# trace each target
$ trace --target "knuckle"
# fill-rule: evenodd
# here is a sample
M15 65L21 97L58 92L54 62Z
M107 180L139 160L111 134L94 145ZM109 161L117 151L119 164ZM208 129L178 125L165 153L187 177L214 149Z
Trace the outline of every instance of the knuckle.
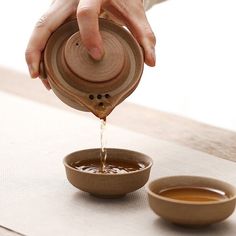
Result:
M25 54L25 58L28 63L31 62L32 58L32 54L33 54L32 50L28 49L26 49Z
M49 20L48 17L49 19L48 15L45 14L40 17L40 18L37 22L35 26L37 28L39 28L47 26Z
M52 18L52 14L44 14L44 16L43 14L37 22L35 26L35 30L39 30L42 29L43 31L47 31L50 35L53 31L53 30L51 18Z
M146 27L145 30L145 32L144 32L149 41L153 43L155 46L156 42L156 38L155 35L152 30L148 27Z
M26 47L25 54L25 59L28 64L29 64L35 61L36 59L37 61L38 55L42 54L41 53L41 50L37 49L38 48L29 47L27 49Z
M92 13L93 15L93 11L92 8L88 7L79 7L77 11L77 17L80 18L86 17L91 15Z

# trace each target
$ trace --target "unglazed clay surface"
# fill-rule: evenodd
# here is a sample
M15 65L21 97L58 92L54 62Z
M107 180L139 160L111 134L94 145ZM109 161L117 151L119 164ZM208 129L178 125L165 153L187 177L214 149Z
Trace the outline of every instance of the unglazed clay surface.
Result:
M124 28L108 20L100 19L99 26L103 42L105 54L100 61L95 61L88 53L82 42L76 20L69 21L58 28L51 36L46 46L44 53L44 59L40 67L42 77L47 78L54 92L63 102L72 107L81 110L86 110L90 111L100 118L104 118L109 115L113 109L135 90L140 80L143 69L143 56L142 51L139 45L132 35Z

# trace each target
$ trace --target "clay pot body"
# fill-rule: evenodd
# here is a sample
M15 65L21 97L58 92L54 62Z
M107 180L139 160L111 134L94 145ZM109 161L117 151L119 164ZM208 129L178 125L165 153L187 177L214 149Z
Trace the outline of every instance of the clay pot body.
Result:
M103 58L99 61L93 60L83 45L81 39L78 27L76 20L69 21L58 28L52 35L48 41L44 52L43 61L40 66L40 72L41 76L47 78L55 94L66 104L76 109L84 111L90 111L100 118L104 118L120 103L135 90L140 80L143 69L143 56L141 48L132 35L124 28L108 20L99 19L99 27L103 42L105 52Z

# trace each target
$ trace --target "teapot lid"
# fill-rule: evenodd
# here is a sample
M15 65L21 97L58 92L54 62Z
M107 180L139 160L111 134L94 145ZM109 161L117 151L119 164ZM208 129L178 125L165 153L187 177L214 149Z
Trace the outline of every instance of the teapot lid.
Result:
M77 22L76 20L69 21L58 28L49 39L44 52L43 61L43 69L41 66L41 74L46 74L53 91L63 102L72 107L78 109L88 110L92 112L100 118L105 118L113 110L115 106L122 102L128 96L132 93L139 83L143 69L143 58L142 49L134 38L124 27L120 26L109 20L99 19L99 27L103 42L104 51L104 55L100 61L94 60L88 53L82 42Z

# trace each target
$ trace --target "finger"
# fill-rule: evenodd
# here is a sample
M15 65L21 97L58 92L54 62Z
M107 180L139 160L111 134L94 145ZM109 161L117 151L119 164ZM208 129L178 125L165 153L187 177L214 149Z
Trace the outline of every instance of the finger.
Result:
M132 14L128 12L130 11L124 10L128 7L124 5L121 9L116 6L110 6L108 9L114 16L124 22L128 28L142 47L144 51L144 55L145 63L150 66L155 66L156 60L155 51L155 47L156 41L155 36L148 21L143 7L142 4L138 5L137 4L129 7L131 10Z
M95 60L99 60L102 58L104 51L103 52L102 39L99 30L99 24L98 19L101 9L102 0L80 0L77 11L77 18L80 31L81 35L81 39L84 45L87 49L89 53Z
M126 22L127 26L131 32L135 37L139 43L142 47L144 51L144 59L146 64L150 66L155 66L156 62L155 47L156 43L156 39L154 34L145 16L143 19L137 18Z
M41 79L42 82L46 89L49 90L51 89L51 87L47 79Z
M145 25L142 21L142 23L132 22L132 24L130 24L126 23L126 24L128 28L134 36L143 49L144 51L144 60L146 64L152 67L155 66L156 62L155 47L156 41L155 36L151 29L149 24Z
M143 25L143 26L140 30L140 34L138 31L137 35L141 35L137 37L137 39L144 50L145 58L145 63L150 66L155 66L156 62L156 56L155 51L156 39L154 34L149 24L147 25Z
M48 12L41 17L37 23L34 29L28 44L27 47L25 54L26 61L28 65L29 71L32 78L35 78L39 76L39 66L41 55L41 53L44 49L47 41L50 36L55 30L57 28L63 23L65 19L71 15L71 10L72 8L67 4L62 5L62 1L55 1L55 2L48 11Z

